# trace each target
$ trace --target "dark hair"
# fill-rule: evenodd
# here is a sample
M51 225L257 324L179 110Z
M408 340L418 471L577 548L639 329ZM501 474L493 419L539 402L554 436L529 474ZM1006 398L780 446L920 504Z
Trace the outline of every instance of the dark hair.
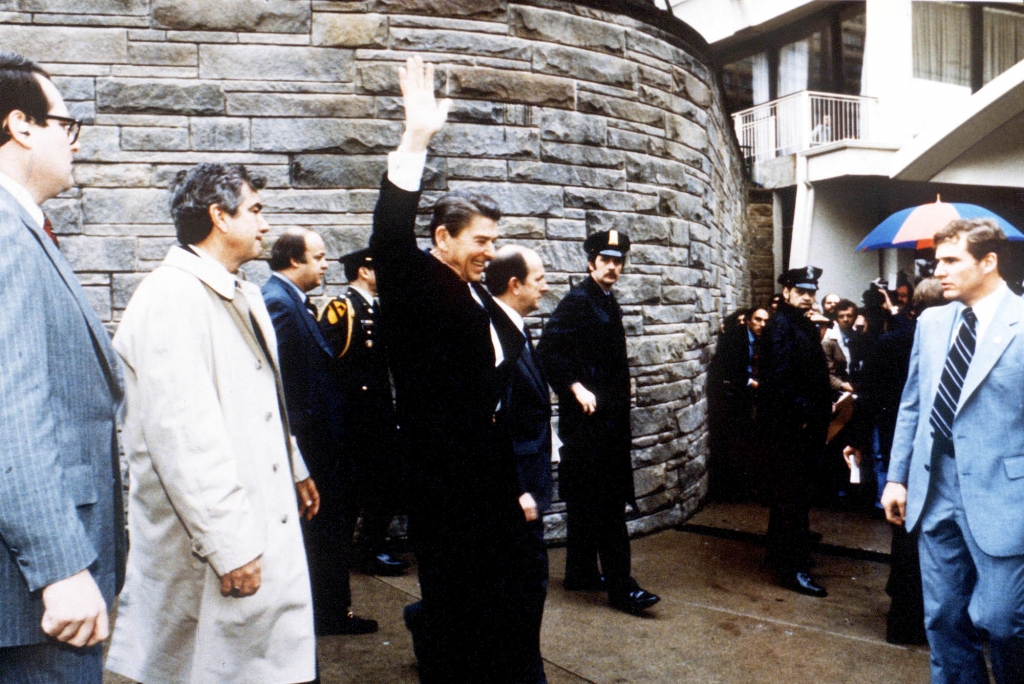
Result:
M770 317L770 308L765 306L754 306L745 310L745 315L748 322L758 310L764 310Z
M8 52L0 52L0 121L4 121L15 110L23 112L29 121L38 125L45 126L50 104L36 74L50 80L49 74L35 62L20 55ZM12 139L5 125L0 130L0 147Z
M457 189L444 195L434 204L430 230L432 242L436 243L435 233L437 228L443 224L452 237L456 237L469 223L476 216L483 216L497 222L501 217L501 211L494 199L487 195L479 192L467 189Z
M285 232L276 240L271 250L269 265L272 271L280 271L290 267L293 259L299 263L306 263L306 237L309 232L292 229Z
M997 271L1002 262L1008 243L1006 236L1002 230L994 220L986 218L976 219L958 219L952 221L934 235L934 244L936 248L941 244L947 242L956 242L961 235L966 236L966 249L974 259L980 261L989 253L997 254Z
M343 264L345 277L347 282L352 282L358 279L359 275L359 269L362 267L368 267L363 259L357 260L346 260L342 262Z
M183 245L199 244L210 234L213 226L209 211L211 205L216 204L234 217L242 201L242 187L247 184L254 190L261 190L267 181L261 176L250 175L242 164L203 163L187 171L183 170L178 173L171 187L170 211L179 242Z
M855 302L848 299L842 299L834 306L833 310L836 315L841 311L845 311L853 308L855 317L858 313L858 308Z
M501 253L489 262L485 270L485 283L491 294L497 297L502 295L508 290L509 280L513 277L524 283L527 278L529 271L523 252L519 249L511 250Z

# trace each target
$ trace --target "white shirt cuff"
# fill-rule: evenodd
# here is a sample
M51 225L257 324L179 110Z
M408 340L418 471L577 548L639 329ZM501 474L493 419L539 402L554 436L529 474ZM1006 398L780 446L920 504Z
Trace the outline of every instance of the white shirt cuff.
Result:
M426 158L426 152L416 153L396 151L389 152L388 159L388 180L396 186L408 192L415 192L419 191Z

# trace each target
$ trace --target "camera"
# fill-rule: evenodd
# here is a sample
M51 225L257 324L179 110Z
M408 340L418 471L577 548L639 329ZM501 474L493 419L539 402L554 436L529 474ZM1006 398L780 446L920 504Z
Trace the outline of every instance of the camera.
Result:
M888 281L881 277L880 277L870 282L876 289L883 290L888 290Z

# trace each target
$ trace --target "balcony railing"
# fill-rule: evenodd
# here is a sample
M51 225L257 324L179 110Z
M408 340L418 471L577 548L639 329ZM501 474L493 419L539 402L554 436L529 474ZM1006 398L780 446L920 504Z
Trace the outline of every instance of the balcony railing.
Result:
M748 162L758 162L807 150L813 147L844 140L870 140L876 125L877 100L873 98L808 91L803 91L735 113L733 119L738 140Z

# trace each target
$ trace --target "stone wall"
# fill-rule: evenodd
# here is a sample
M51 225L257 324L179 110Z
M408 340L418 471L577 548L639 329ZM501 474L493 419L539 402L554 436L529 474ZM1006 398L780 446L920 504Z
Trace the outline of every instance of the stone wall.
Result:
M43 61L76 115L87 120L75 169L77 188L47 204L61 243L101 316L114 327L138 281L159 264L174 239L167 211L167 185L178 170L203 161L243 162L270 179L263 197L273 230L305 225L324 235L331 258L366 244L386 152L399 143L402 113L394 67L413 52L439 64L438 88L454 101L450 124L433 142L425 183L425 204L445 190L471 185L493 195L504 208L503 238L539 249L554 287L533 324L537 326L586 267L581 242L589 232L613 228L629 233L635 244L617 294L626 314L636 407L633 416L638 513L630 524L636 533L676 524L696 508L706 490L705 370L721 315L749 302L751 290L741 162L713 75L692 45L696 34L637 0L615 3L548 0L0 0L0 45ZM340 289L344 275L336 263L328 272L328 294ZM560 507L548 519L551 538L563 536ZM266 278L264 261L247 267L251 278Z

